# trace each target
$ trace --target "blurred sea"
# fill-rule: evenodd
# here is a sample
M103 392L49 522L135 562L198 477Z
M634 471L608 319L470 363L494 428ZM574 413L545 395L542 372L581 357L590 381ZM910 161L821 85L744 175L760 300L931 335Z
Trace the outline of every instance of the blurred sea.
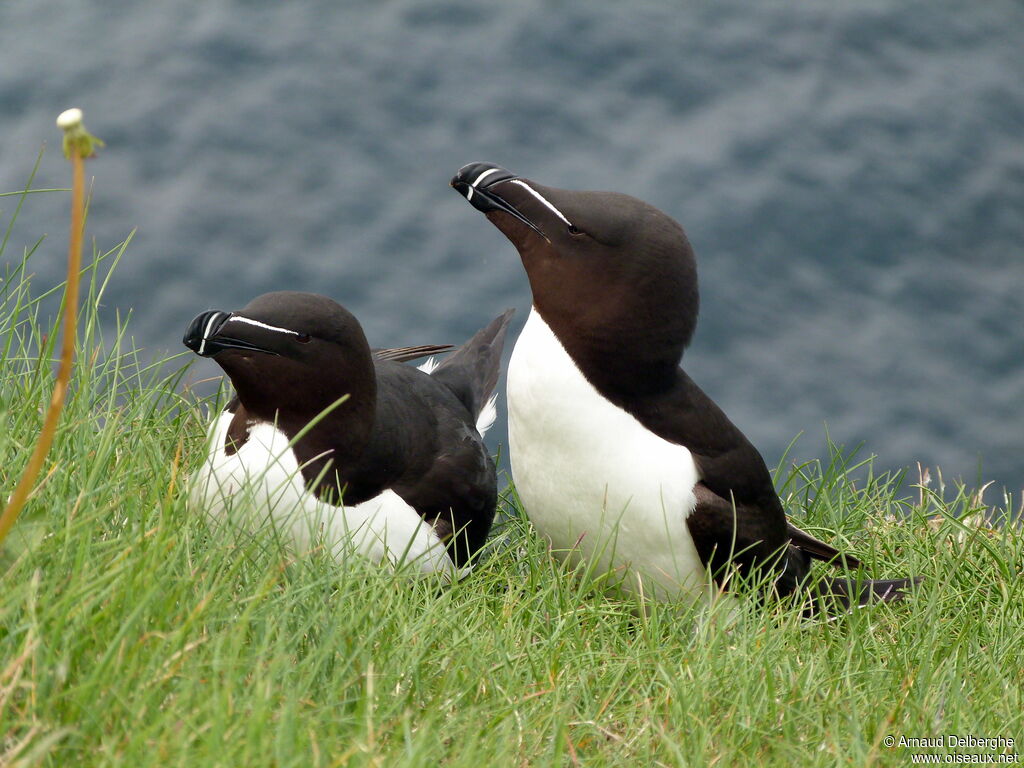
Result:
M650 201L681 221L698 253L702 294L701 324L684 366L774 464L800 432L793 458L822 456L826 423L832 440L879 455L881 469L932 465L971 484L991 480L1017 493L1024 484L1024 6L1013 2L709 3L425 0L157 3L119 1L9 0L0 4L0 191L20 190L44 141L47 148L35 186L66 187L68 175L53 120L66 107L79 105L107 148L87 168L96 181L88 233L105 250L139 229L106 294L107 317L132 309L131 332L155 354L179 348L186 322L204 308L236 309L260 292L288 288L329 293L357 314L375 346L461 341L507 306L518 307L516 334L529 311L529 290L514 249L447 185L452 173L469 160L491 160L547 185L623 191ZM9 258L48 232L32 265L40 288L60 279L66 245L66 194L46 194L29 198L8 244ZM15 200L0 197L0 229L7 226ZM195 378L217 370L204 361Z

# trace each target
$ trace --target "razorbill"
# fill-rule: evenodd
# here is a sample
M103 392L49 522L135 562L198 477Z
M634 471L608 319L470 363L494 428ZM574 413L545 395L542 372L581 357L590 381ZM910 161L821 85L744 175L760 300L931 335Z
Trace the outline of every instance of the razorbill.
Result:
M428 372L402 363L449 347L429 346L372 351L355 316L325 296L295 292L275 292L259 296L238 312L208 311L197 316L188 327L182 342L200 356L211 357L231 379L236 395L211 426L208 456L192 480L191 500L215 518L246 517L285 532L301 550L324 545L340 560L354 549L376 562L410 563L422 572L462 573L489 533L497 501L495 467L481 439L496 415L493 392L499 375L501 353L512 310L505 312Z
M599 573L619 573L624 589L665 596L702 593L712 578L723 589L734 572L770 583L778 595L789 595L804 587L844 605L901 597L910 580L870 581L840 578L811 583L808 578L812 558L855 569L861 564L789 523L761 455L679 365L694 331L699 308L695 255L680 225L658 209L632 197L616 193L572 191L546 187L487 162L463 166L450 184L497 227L518 250L532 289L533 309L514 349L507 377L509 455L515 486L529 519L560 556L584 559Z

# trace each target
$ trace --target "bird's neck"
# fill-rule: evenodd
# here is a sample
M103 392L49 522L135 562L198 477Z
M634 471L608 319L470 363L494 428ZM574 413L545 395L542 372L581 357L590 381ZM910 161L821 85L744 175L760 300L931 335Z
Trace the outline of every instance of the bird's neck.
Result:
M265 381L233 380L240 402L252 420L271 423L288 438L308 488L322 497L336 495L349 481L349 469L358 465L373 436L377 399L376 374L371 372L369 376L347 377L345 381L307 380L278 392L267 393Z

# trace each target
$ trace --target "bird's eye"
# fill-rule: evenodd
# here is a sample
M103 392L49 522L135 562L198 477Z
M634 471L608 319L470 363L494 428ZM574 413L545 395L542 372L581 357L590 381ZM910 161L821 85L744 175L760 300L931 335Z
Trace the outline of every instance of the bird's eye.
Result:
M306 344L310 342L312 337L308 334L299 334L296 339L297 343Z
M573 224L568 224L568 231L570 235L579 235L584 233L580 230L577 226Z

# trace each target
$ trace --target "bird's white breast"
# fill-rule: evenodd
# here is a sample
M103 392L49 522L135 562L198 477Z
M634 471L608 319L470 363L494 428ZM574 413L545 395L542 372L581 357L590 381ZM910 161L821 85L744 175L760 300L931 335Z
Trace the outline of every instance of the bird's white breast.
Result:
M536 529L550 540L553 550L562 557L584 558L597 574L616 570L625 589L668 597L684 592L698 595L707 583L707 577L685 522L696 503L693 488L700 476L688 449L658 437L627 412L609 402L589 383L535 308L517 342L509 366L507 385L510 457L515 486L526 512Z
M423 521L413 508L390 489L373 498L355 506L340 507L322 502L307 490L287 436L268 423L253 423L247 441L232 455L225 452L225 440L233 415L224 411L212 424L206 460L191 480L190 503L202 509L216 522L233 524L248 528L271 526L301 553L323 545L340 563L355 551L376 563L408 564L423 573L438 572L451 576L455 569L433 527Z

